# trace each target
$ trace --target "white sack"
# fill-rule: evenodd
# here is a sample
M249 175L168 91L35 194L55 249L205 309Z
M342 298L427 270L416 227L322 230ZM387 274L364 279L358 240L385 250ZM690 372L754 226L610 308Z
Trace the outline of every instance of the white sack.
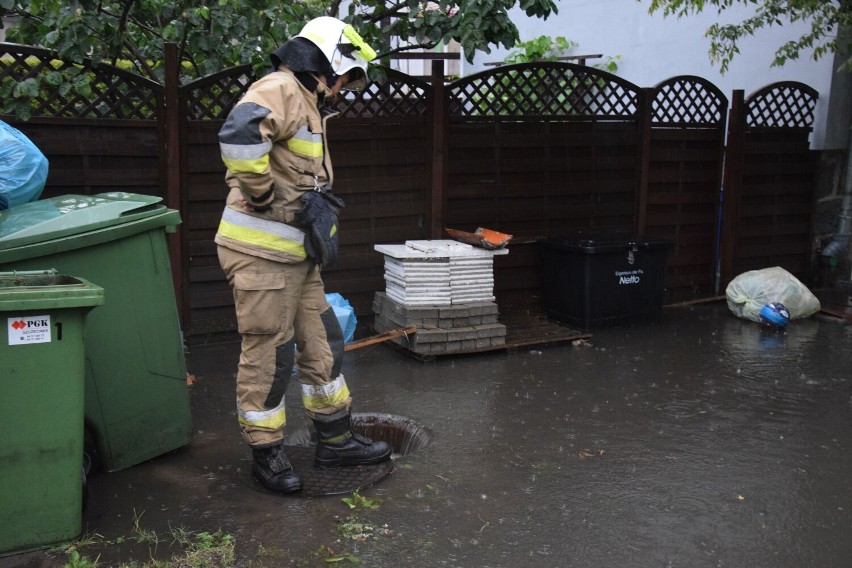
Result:
M759 312L769 302L780 302L789 310L791 320L809 317L820 310L820 302L805 285L784 269L778 266L769 268L745 272L734 278L726 288L726 296L729 309L737 316L752 321L759 322Z

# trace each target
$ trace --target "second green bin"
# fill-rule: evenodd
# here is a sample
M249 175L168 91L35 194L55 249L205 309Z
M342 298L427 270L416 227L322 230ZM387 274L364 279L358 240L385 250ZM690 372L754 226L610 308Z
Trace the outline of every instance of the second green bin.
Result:
M159 203L161 198L127 193L107 193L94 196L70 195L33 202L0 212L0 271L31 270L46 266L96 282L105 290L106 303L88 317L86 339L85 399L86 432L101 467L109 471L127 468L187 444L192 436L183 344L165 235L180 223L179 213Z
M43 547L73 539L81 532L81 512L83 504L84 320L91 309L104 303L103 289L82 279L49 271L28 272L0 273L0 314L4 323L0 328L0 383L3 392L0 404L0 556Z

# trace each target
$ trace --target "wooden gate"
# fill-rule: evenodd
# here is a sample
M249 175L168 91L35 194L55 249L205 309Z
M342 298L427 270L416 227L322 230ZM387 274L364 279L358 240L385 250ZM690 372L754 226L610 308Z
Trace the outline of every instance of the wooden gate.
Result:
M646 143L648 157L645 161L647 186L643 183L643 204L639 208L641 233L671 239L676 245L669 259L666 278L667 302L685 301L714 295L716 287L715 277L718 260L718 234L725 126L728 102L720 90L708 81L695 76L679 76L660 83L648 93L651 121Z
M817 161L817 154L808 148L818 94L813 88L798 82L781 82L765 87L745 99L741 90L735 91L729 120L722 242L721 283L723 289L732 278L745 271L779 265L805 282L810 280L813 251L811 244L814 183Z

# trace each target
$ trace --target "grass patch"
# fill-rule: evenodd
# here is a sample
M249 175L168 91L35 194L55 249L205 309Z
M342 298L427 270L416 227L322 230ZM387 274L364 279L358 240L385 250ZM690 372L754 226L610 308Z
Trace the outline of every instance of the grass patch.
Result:
M159 560L154 558L142 563L134 562L121 564L118 568L232 568L236 566L233 537L221 531L193 533L183 528L171 529L172 544L180 546L184 549L167 560ZM63 568L108 568L99 561L99 557L91 559L81 554L80 549L97 545L109 546L125 542L123 538L111 541L86 536L59 552L66 554L68 558ZM140 524L141 516L134 513L134 522L130 540L142 544L152 544L156 547L161 541L155 532L143 529Z
M250 559L243 557L238 563L235 552L235 537L220 530L213 532L197 532L181 527L169 527L168 534L159 534L143 525L144 512L137 512L134 508L129 534L109 540L96 533L87 534L65 548L54 548L51 552L65 558L64 568L237 568L277 568L284 565L309 566L322 566L342 564L362 564L363 560L347 549L380 537L391 537L394 533L386 525L380 526L363 518L370 516L381 504L381 499L365 497L356 491L341 500L350 513L346 518L335 516L337 537L333 545L322 545L298 559L290 555L290 551L258 544L256 556ZM106 556L111 547L127 544L137 547L148 548L148 560L113 564L104 562L98 554L85 555L86 549L95 550ZM163 555L176 549L168 559L156 558ZM158 556L158 548L162 549Z

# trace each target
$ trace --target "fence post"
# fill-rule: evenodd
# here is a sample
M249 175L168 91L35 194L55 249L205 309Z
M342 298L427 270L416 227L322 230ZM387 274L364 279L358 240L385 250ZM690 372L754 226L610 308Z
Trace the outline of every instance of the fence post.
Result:
M162 149L166 171L166 183L165 200L167 207L187 213L182 207L181 190L181 159L180 145L181 123L179 84L180 66L176 43L165 43L164 107L159 118L164 124L164 144ZM182 223L175 234L169 236L168 242L171 261L172 275L178 312L181 323L181 327L185 329L189 322L186 312L189 303L185 301L185 295L188 291L184 258L186 231Z
M724 290L733 278L734 264L736 252L737 234L742 193L742 183L744 160L744 149L746 122L746 111L744 99L744 90L734 90L728 118L728 130L724 164L722 202L722 213L720 247L720 275L719 286L720 290Z
M447 176L446 167L448 119L444 83L444 60L433 60L431 68L432 108L431 161L431 178L428 227L431 239L440 239L443 234L444 222L446 207L446 182Z
M652 104L654 96L654 88L642 88L639 93L639 104L637 122L639 141L639 151L638 155L639 163L639 176L636 199L634 228L637 235L642 235L646 229L647 223L648 194L650 159L652 112Z

